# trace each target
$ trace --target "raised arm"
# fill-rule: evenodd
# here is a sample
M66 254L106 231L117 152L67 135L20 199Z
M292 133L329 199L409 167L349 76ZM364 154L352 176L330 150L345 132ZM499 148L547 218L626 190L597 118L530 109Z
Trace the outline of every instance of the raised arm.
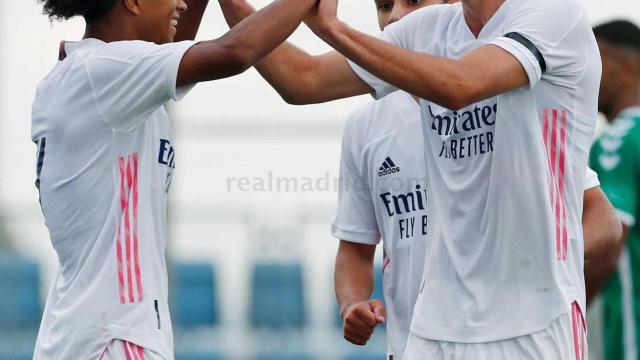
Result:
M281 43L295 30L312 7L316 4L316 0L275 0L273 3L241 22L222 37L214 40L199 43L190 48L182 59L176 83L180 86L232 76L243 72L265 56ZM223 2L228 0L219 0Z
M274 88L286 102L297 105L323 102L367 93L373 90L355 74L342 55L334 51L318 56L313 56L289 43L283 43L255 66L258 71ZM221 0L220 2L224 16L229 26L233 28L244 19L252 15L256 10L244 0Z
M194 40L199 28L206 8L209 0L186 0L187 4L187 11L182 14L181 17L174 40L176 42L187 40Z
M321 0L318 6L305 21L316 34L335 49L378 78L398 88L422 98L432 101L451 109L459 109L484 99L527 85L529 80L526 72L518 60L506 51L496 46L484 46L471 52L457 60L428 55L407 50L354 30L337 18L337 0Z

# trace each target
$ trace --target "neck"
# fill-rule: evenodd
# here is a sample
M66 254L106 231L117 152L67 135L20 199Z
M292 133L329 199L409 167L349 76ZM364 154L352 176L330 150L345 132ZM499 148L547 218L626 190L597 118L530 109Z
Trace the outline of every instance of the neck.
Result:
M466 22L473 34L478 37L481 31L495 13L506 0L462 0L462 7Z
M621 96L617 97L615 102L610 108L603 112L609 122L613 121L626 109L633 107L640 107L640 83L636 90L637 91L628 91L622 92Z
M83 38L93 38L108 42L132 40L140 39L131 23L124 16L118 16L116 11L112 11L111 13L100 19L87 23Z

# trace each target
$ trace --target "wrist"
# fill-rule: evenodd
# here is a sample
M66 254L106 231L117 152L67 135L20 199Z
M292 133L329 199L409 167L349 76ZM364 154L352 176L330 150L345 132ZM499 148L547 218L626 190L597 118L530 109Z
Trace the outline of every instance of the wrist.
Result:
M346 302L342 304L340 308L340 317L343 321L344 320L346 313L349 308L357 302Z
M345 316L349 309L361 303L368 301L368 299L353 299L351 300L342 302L340 308L340 317L343 321L345 317Z
M318 34L322 39L332 45L335 43L348 28L344 23L337 19L333 19L323 24L323 25L320 29L321 34Z

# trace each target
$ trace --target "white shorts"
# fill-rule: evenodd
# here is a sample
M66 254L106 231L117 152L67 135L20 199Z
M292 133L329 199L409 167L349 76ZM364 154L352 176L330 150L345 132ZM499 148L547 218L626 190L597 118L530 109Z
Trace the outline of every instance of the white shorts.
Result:
M156 353L129 342L116 339L111 342L100 358L100 360L167 360L167 359Z
M588 360L586 337L586 328L583 316L578 306L574 303L571 313L564 314L554 321L549 328L532 334L506 340L483 343L458 343L428 340L417 336L412 332L409 337L402 360L539 360Z

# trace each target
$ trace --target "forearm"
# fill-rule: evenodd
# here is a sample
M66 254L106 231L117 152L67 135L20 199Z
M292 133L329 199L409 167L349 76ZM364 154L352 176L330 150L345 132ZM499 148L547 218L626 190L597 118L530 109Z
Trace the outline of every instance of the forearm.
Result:
M602 255L585 260L585 268L584 270L587 296L587 302L589 303L604 287L614 273L616 272L619 260L625 246L628 233L628 228L623 226L623 232L622 239L618 242Z
M335 288L337 300L340 308L341 317L347 308L351 305L359 302L368 300L374 288L373 257L374 247L371 256L364 256L355 252L352 244L342 241L336 260L335 271Z
M582 222L584 234L585 254L585 259L589 259L601 256L605 254L617 245L621 241L622 233L622 227L613 207L600 188L596 187L585 191L584 198L584 208Z
M469 52L459 59L450 59L407 50L390 44L352 29L343 23L335 20L321 26L315 32L341 53L380 79L404 91L454 110L466 107L479 101L525 86L529 80L520 62L506 51L496 46L483 46ZM486 61L492 59L491 63Z
M316 0L276 0L268 6L241 21L219 40L228 46L233 47L241 53L246 63L252 66L259 60L271 52L289 36L299 25L304 17L316 2ZM223 0L222 2L231 0Z
M348 91L343 91L340 87L340 79L333 79L339 75L333 65L339 61L345 61L342 56L336 53L317 56L313 56L288 42L284 42L268 55L255 65L258 72L282 97L287 102L293 104L303 104L324 102L353 95ZM220 4L226 21L229 27L234 27L243 20L255 13L255 9L244 0L221 0Z
M195 39L198 31L205 11L208 4L209 0L187 0L187 11L182 14L180 20L174 40L176 42Z
M584 232L585 246L584 255L586 260L592 259L601 256L611 249L620 240L621 232L621 227L617 219L598 218L584 224L583 226Z
M605 254L605 255L585 260L585 274L586 294L587 304L589 304L602 290L616 270L617 254Z
M460 73L455 60L420 54L398 47L352 29L346 24L336 21L333 26L328 27L320 36L339 52L382 80L398 88L407 92L450 108L460 108L464 99L463 96L472 92L464 78Z

